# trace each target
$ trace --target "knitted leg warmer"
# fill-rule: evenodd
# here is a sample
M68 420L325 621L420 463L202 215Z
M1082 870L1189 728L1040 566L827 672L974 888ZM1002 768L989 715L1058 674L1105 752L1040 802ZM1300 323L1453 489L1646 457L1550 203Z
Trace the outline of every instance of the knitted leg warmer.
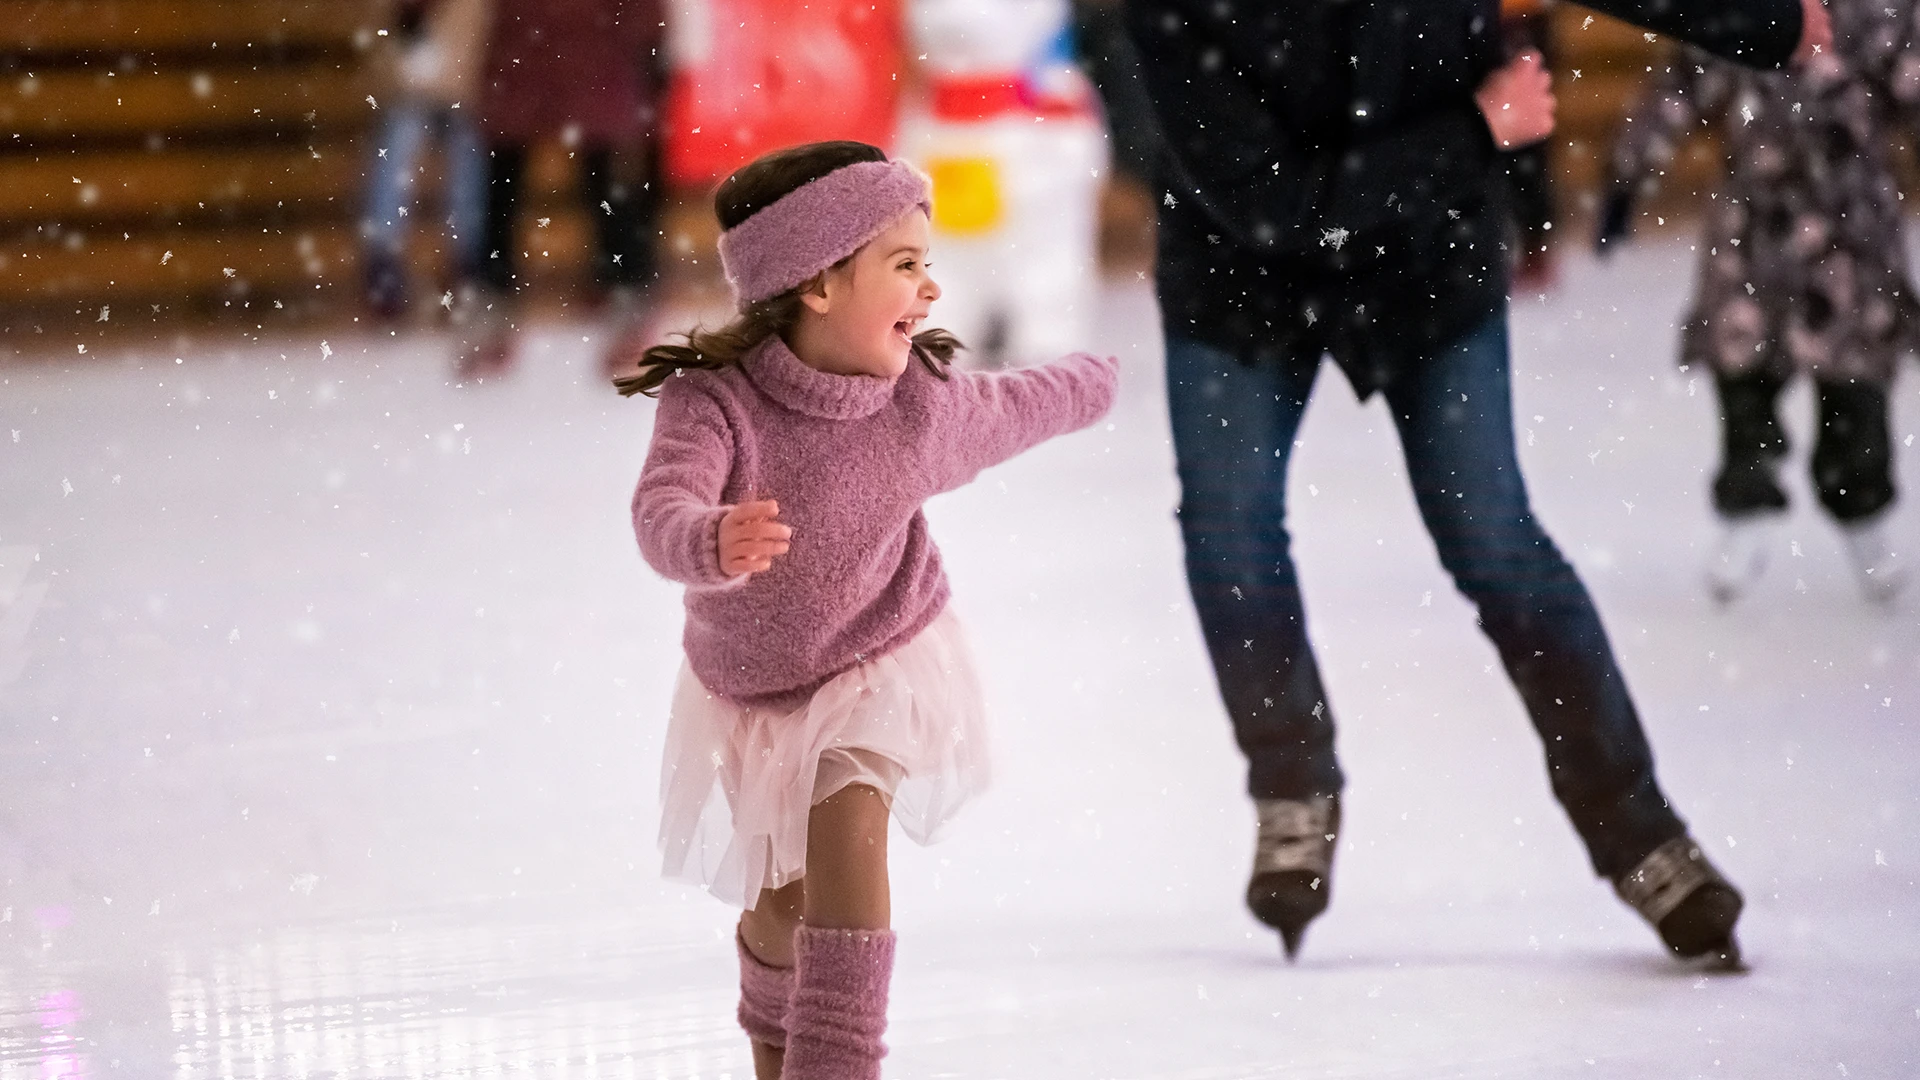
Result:
M740 966L741 998L737 1014L740 1027L755 1041L778 1049L786 1045L787 1019L795 981L793 969L769 966L754 956L737 932L736 942Z
M830 930L802 926L795 934L796 980L790 1014L783 1080L880 1080L880 1060L887 1051L882 1041L896 938L889 930Z

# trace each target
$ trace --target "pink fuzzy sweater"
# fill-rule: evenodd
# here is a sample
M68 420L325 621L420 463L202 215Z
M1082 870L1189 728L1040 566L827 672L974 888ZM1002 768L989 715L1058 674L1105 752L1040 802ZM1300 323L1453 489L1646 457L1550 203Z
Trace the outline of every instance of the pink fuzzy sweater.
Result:
M662 575L687 584L684 644L691 667L708 690L748 705L797 705L830 678L906 643L941 614L950 589L921 507L930 496L962 486L982 470L1051 438L1087 426L1110 409L1117 385L1117 361L1078 354L1049 365L1001 373L950 372L943 382L915 359L897 380L828 374L809 368L776 336L751 351L737 368L685 372L663 384L650 449L631 508L641 554ZM766 498L778 500L781 521L794 529L790 550L763 573L729 580L718 567L718 522L732 504Z

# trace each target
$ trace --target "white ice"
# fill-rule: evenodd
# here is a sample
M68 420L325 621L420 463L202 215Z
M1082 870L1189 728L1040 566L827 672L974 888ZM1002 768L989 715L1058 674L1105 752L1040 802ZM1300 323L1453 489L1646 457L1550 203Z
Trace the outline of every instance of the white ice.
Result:
M1686 246L1662 242L1572 267L1557 297L1515 303L1517 427L1538 511L1594 591L1654 742L1665 787L1750 904L1741 930L1753 973L1712 979L1681 970L1596 878L1552 800L1525 715L1418 525L1386 415L1324 370L1292 474L1295 544L1350 783L1334 900L1293 967L1240 905L1253 819L1182 578L1156 328L1144 283L1106 292L1098 347L1123 355L1126 388L1111 425L1047 445L930 510L997 704L997 785L932 849L894 842L897 973L887 1077L1908 1077L1920 1075L1920 596L1881 609L1862 601L1804 480L1808 400L1790 397L1796 510L1758 593L1724 611L1701 588L1715 433L1708 381L1674 370L1675 322L1692 280ZM750 1077L745 1041L732 1023L731 912L694 890L659 880L652 839L662 714L677 657L678 593L640 564L626 519L652 406L616 398L593 371L594 327L547 324L517 373L497 386L450 386L443 340L307 334L218 348L180 343L76 357L69 342L0 367L0 681L0 781L0 1077ZM1896 398L1899 475L1920 480L1920 382L1907 375Z

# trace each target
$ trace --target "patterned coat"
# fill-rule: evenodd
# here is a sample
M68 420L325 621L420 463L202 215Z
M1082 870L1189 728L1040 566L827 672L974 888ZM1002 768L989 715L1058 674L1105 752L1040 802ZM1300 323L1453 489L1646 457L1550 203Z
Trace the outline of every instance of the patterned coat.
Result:
M1898 127L1912 133L1920 116L1920 0L1829 0L1836 47L1799 72L1758 72L1731 65L1690 49L1677 55L1634 108L1615 146L1611 165L1613 231L1623 231L1628 198L1667 170L1687 132L1717 119L1727 172L1723 187L1706 202L1697 295L1683 331L1682 363L1706 365L1725 375L1766 372L1784 380L1798 370L1829 380L1857 379L1883 386L1890 381L1898 352L1913 348L1920 325L1902 240L1902 205L1887 138Z

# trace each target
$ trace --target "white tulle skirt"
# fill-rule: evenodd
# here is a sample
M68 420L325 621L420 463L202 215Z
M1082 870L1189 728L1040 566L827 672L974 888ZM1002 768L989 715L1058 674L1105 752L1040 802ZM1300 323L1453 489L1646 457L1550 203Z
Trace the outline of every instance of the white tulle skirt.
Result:
M671 708L663 763L660 843L666 876L700 884L722 900L745 909L755 906L761 890L783 886L803 876L810 807L853 783L869 784L889 797L892 814L908 837L923 845L932 842L961 806L987 786L990 772L983 696L976 667L959 621L949 609L901 648L834 677L797 708L751 708L710 693L683 663Z

